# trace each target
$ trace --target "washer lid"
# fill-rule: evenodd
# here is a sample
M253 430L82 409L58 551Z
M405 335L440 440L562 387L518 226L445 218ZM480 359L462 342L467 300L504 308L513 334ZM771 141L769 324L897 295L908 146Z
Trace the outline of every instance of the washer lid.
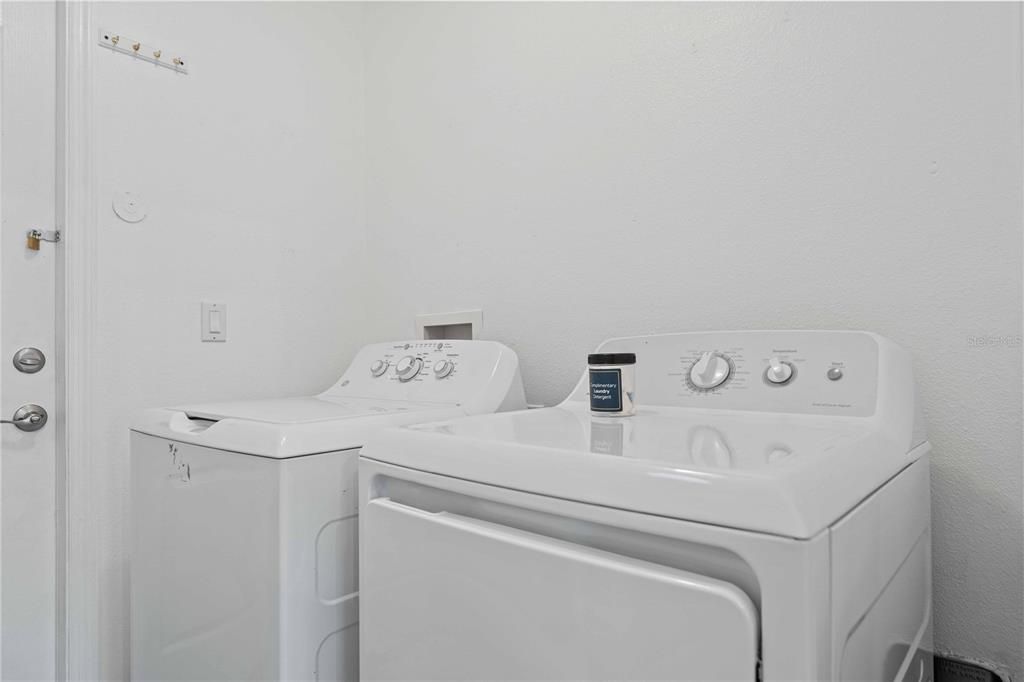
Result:
M325 421L333 421L420 410L438 409L439 405L435 403L388 400L376 398L347 398L324 396L213 403L173 408L182 411L191 419L219 421L225 419L234 419L275 424L306 424Z
M651 514L806 539L827 527L927 450L927 443L908 452L909 434L888 432L873 421L835 417L731 412L664 407L647 408L628 418L592 417L584 405L568 402L559 407L467 418L400 429L384 429L371 439L361 453L365 457L414 469L561 498Z
M397 426L426 421L451 418L465 414L459 407L451 404L321 396L236 402L215 403L142 411L133 423L132 431L218 449L273 458L284 458L361 447L371 432L384 426Z

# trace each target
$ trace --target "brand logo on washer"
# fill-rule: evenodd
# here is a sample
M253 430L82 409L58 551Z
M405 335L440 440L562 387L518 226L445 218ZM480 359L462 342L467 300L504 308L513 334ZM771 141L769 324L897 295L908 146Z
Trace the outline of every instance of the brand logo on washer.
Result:
M169 443L169 453L171 460L171 466L172 472L170 475L171 478L176 478L183 483L190 483L190 465L184 461L178 450L177 443Z

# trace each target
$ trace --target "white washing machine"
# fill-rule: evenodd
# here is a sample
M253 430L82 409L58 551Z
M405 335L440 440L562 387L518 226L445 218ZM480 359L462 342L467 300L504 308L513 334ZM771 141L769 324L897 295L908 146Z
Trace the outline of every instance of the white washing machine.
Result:
M571 396L557 407L379 431L360 456L361 655L363 679L923 680L931 677L930 513L928 444L917 405L909 355L873 333L835 331L771 331L672 334L609 340L598 352L635 352L637 415L630 417L593 417L589 410L586 376Z
M422 341L367 345L333 387L316 397L213 404L145 411L134 423L131 435L133 514L131 569L131 667L133 680L358 680L357 452L369 434L379 427L526 407L516 354L501 344L483 341Z

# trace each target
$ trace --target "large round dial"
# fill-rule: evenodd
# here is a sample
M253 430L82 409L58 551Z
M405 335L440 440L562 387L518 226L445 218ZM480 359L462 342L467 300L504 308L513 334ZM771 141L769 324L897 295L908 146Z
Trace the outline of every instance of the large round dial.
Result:
M410 355L402 358L396 363L395 368L396 375L400 381L406 382L417 376L423 366L423 362L421 358L415 357Z
M723 384L730 377L731 367L728 359L721 354L709 351L702 354L690 369L689 377L691 385L699 390L711 390Z

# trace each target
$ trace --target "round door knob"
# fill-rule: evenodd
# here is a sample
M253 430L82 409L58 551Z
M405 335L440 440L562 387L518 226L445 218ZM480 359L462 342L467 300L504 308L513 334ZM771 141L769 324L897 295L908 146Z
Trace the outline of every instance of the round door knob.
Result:
M379 377L383 375L387 370L389 365L388 361L384 360L377 360L373 362L370 369L372 376Z
M421 358L410 356L405 356L399 360L395 367L396 374L400 381L406 382L417 376L422 368L423 362Z
M433 367L433 371L436 377L440 379L449 376L454 368L454 363L447 359L441 359L436 362Z
M691 385L700 390L711 390L723 384L730 376L731 368L728 360L720 354L713 352L704 352L692 367L689 374Z
M794 372L793 368L791 364L783 361L776 357L772 357L769 361L769 366L765 373L765 377L770 383L780 385L785 384L790 381L793 376Z

